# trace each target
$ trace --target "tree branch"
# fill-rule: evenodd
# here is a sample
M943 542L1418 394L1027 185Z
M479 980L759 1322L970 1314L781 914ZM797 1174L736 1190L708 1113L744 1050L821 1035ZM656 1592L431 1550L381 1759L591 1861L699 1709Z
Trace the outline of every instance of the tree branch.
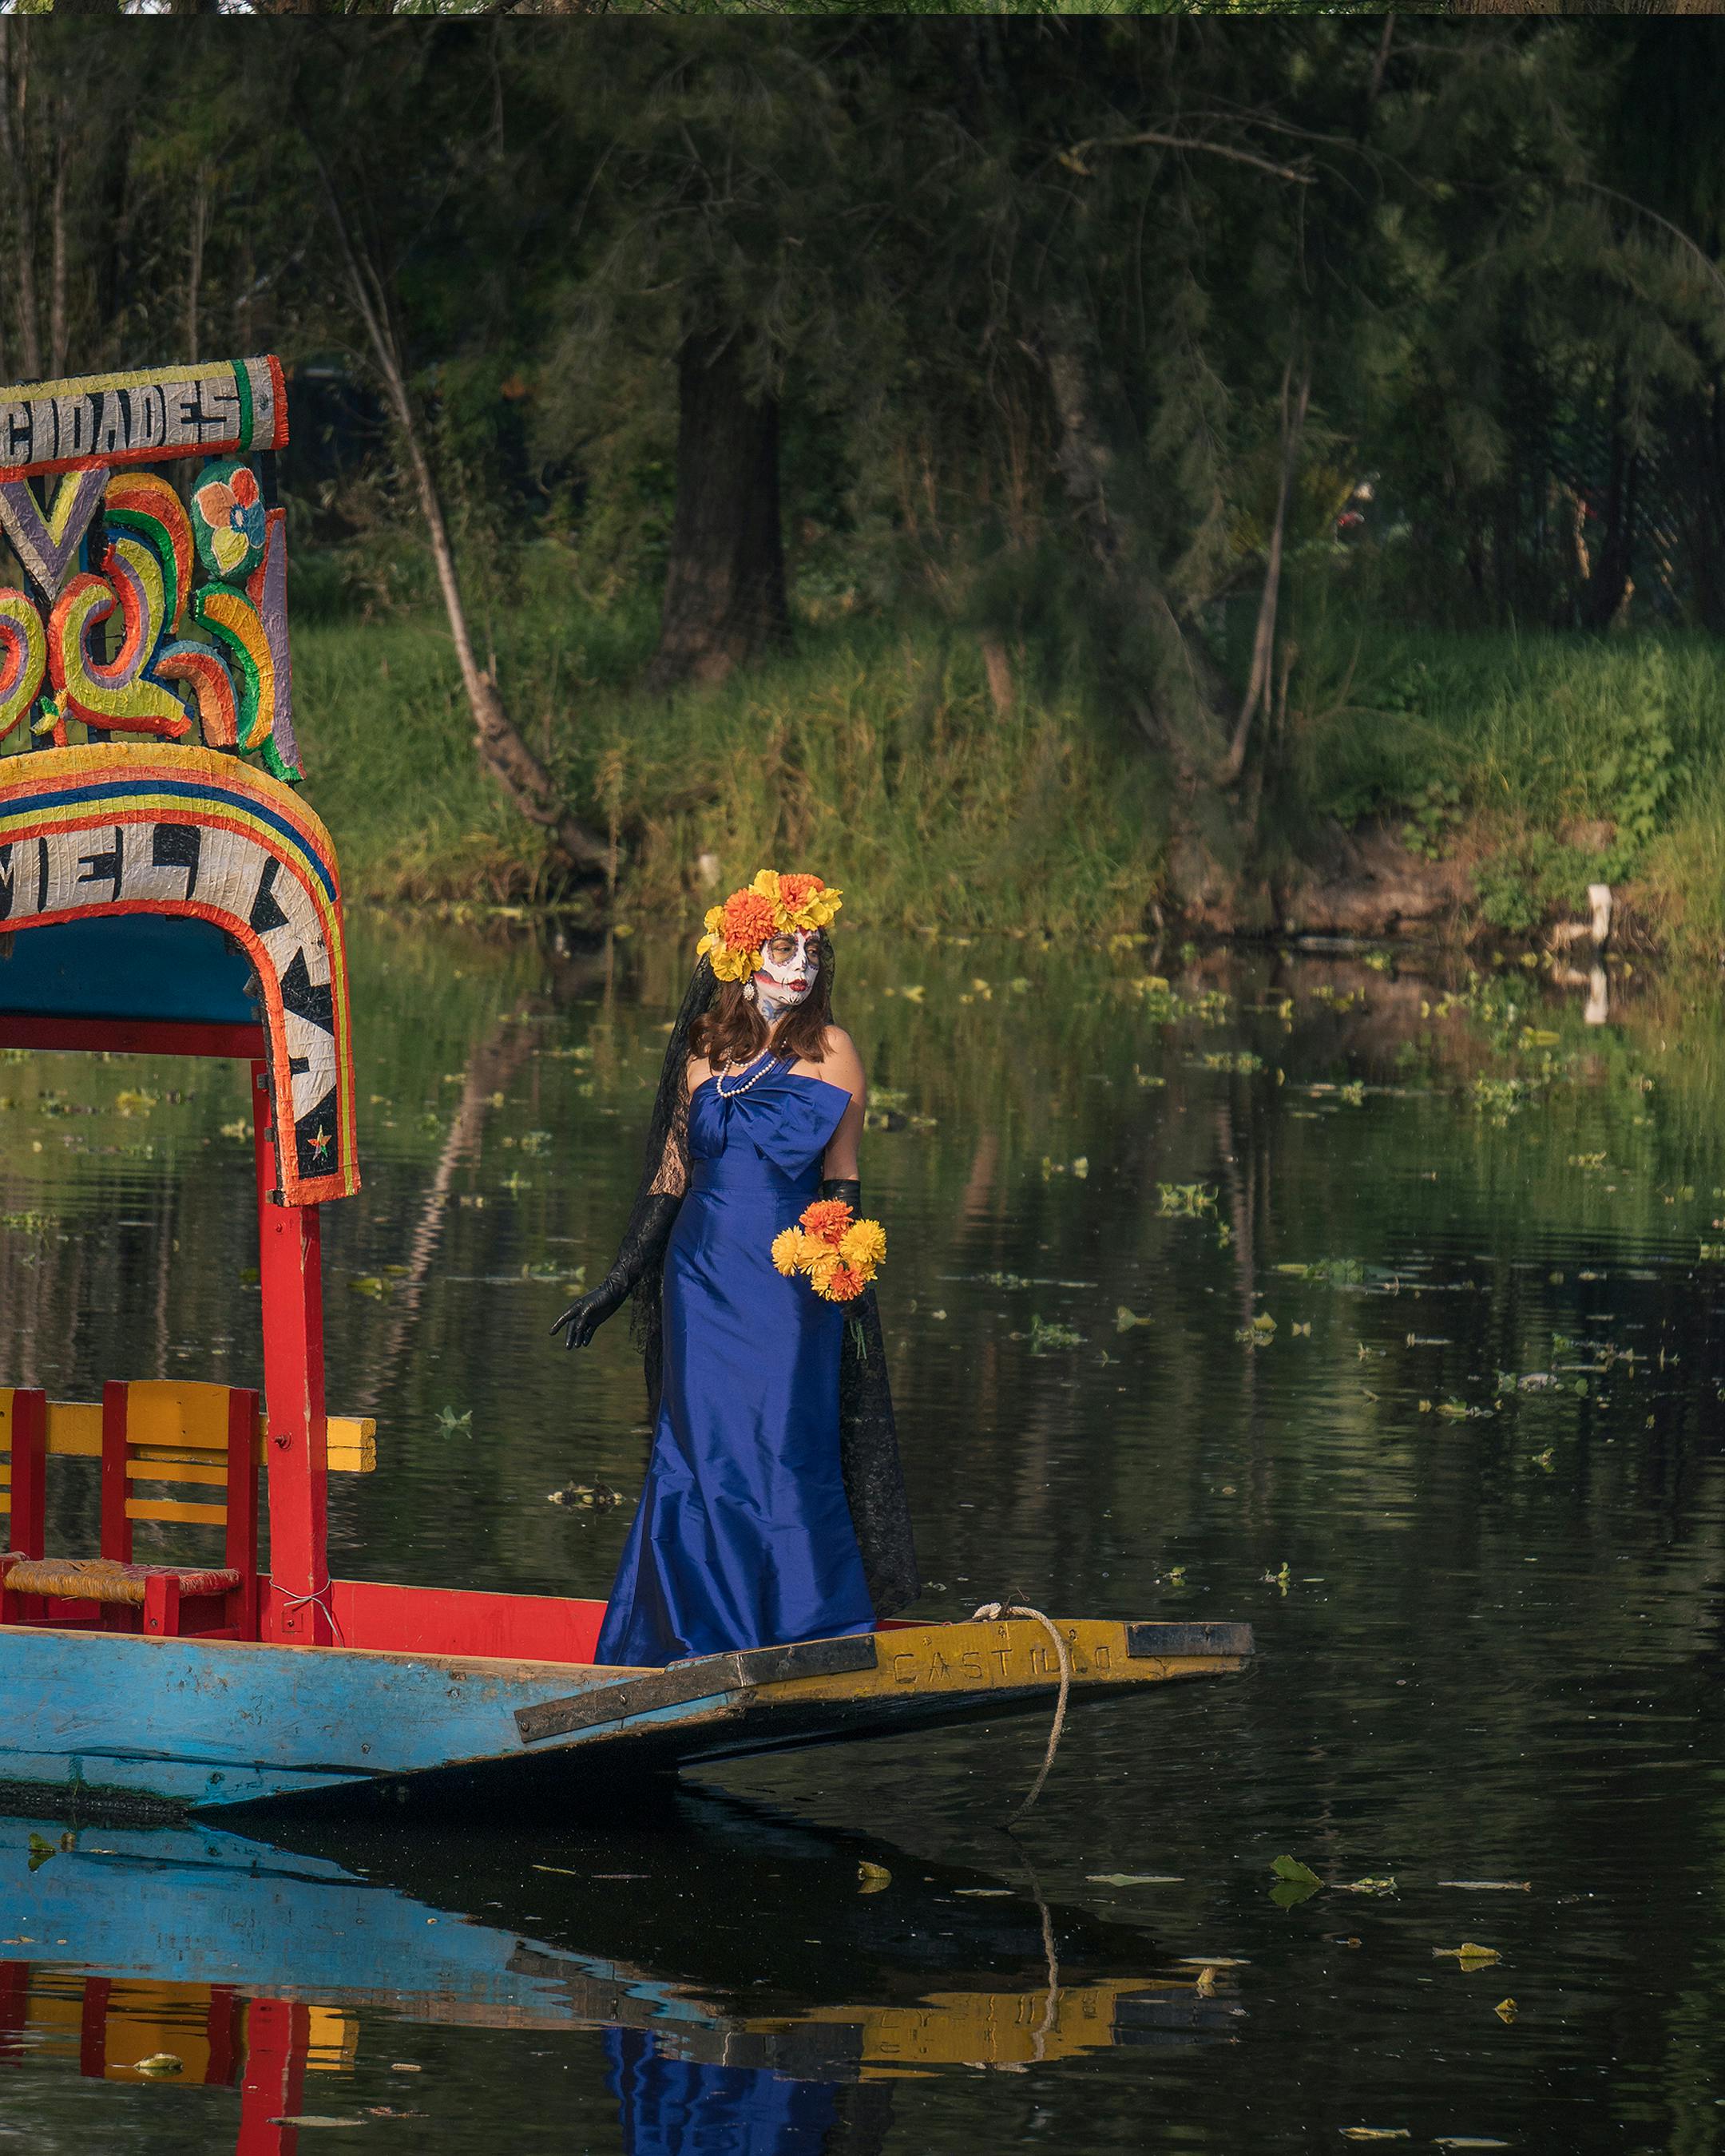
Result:
M1081 175L1089 176L1083 158L1090 152L1155 146L1204 153L1241 163L1295 185L1312 185L1315 177L1310 171L1276 162L1235 146L1153 130L1143 130L1126 136L1087 138L1058 153L1060 162Z

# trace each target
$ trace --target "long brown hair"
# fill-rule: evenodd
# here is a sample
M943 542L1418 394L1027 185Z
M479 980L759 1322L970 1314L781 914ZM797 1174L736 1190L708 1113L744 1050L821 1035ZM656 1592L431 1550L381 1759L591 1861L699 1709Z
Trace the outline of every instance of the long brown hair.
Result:
M766 1047L769 1031L756 1003L744 998L742 983L721 983L714 1004L691 1027L689 1043L691 1056L706 1060L716 1070L753 1060ZM824 1060L824 1031L831 1021L832 955L830 944L824 940L819 968L809 996L785 1015L776 1036L776 1048L785 1059L819 1063Z

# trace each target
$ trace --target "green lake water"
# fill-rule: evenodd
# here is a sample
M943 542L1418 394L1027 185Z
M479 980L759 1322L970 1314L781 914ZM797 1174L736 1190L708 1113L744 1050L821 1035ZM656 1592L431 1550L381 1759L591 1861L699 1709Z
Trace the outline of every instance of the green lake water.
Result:
M1425 2146L1709 2153L1725 2142L1725 1031L1712 992L1615 968L1608 1009L1520 965L1415 970L1347 952L1233 956L842 935L839 1003L876 1088L864 1195L891 1238L880 1297L932 1616L1009 1594L1062 1614L1247 1620L1259 1650L1245 1676L1075 1711L1041 1804L1014 1835L1001 1825L1042 1756L1042 1720L752 1762L611 1828L336 1832L279 1849L236 1836L0 1822L0 2137L43 2152L288 2152L332 2147L775 2155L1340 2149L1363 2128ZM491 934L361 914L353 929L363 1192L325 1218L330 1407L377 1417L379 1470L332 1486L332 1565L350 1576L599 1596L620 1550L647 1450L639 1370L622 1321L574 1358L547 1337L581 1269L596 1280L623 1224L682 957L642 936L588 953L510 926ZM242 1073L158 1060L0 1060L0 1300L6 1377L86 1399L110 1376L259 1377ZM96 1489L60 1462L50 1548L94 1549ZM598 1510L547 1502L571 1482L622 1494ZM177 2076L131 2071L149 2051L180 2058ZM1277 1889L1284 1856L1324 1883ZM307 2070L266 2083L282 2044Z

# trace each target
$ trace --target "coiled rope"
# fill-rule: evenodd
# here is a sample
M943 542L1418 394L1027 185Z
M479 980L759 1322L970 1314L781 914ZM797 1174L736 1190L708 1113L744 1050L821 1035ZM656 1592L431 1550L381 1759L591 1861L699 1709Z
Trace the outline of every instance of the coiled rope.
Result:
M1055 1760L1063 1732L1070 1694L1071 1671L1067 1644L1054 1622L1043 1611L1022 1604L996 1602L983 1604L973 1612L972 1621L998 1621L1010 1618L1024 1618L1038 1621L1053 1641L1060 1663L1060 1683L1054 1718L1042 1765L1026 1797L1009 1818L1009 1825L1024 1817L1037 1802Z

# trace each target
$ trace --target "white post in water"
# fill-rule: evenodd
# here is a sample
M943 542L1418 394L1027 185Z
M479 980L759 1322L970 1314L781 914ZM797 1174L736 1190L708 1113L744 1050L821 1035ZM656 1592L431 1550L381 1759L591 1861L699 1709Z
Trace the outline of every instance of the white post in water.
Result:
M1604 883L1593 883L1588 886L1588 895L1592 913L1591 939L1595 949L1603 949L1609 938L1614 901L1610 887Z

